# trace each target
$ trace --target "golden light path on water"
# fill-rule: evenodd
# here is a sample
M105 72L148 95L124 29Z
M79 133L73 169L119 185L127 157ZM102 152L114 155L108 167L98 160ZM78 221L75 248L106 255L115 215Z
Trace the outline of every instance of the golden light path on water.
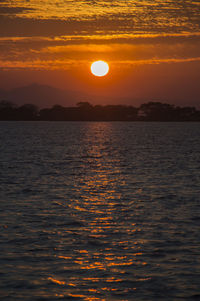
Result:
M126 186L126 182L122 183L120 166L121 162L116 153L121 150L113 150L113 155L109 150L110 132L112 132L112 124L108 123L103 123L97 126L93 123L87 129L87 131L81 141L88 147L84 150L83 158L88 161L88 165L85 171L84 176L79 179L79 197L75 200L67 200L69 208L74 219L84 223L87 226L64 230L67 234L71 234L75 245L75 236L79 235L81 238L71 252L59 252L59 246L56 252L55 257L62 262L64 270L72 269L72 273L79 271L77 276L69 277L66 281L66 277L56 277L52 275L47 279L57 285L65 288L65 293L69 296L79 298L86 300L108 300L101 297L107 294L116 293L120 291L125 294L130 294L136 290L136 287L126 287L126 282L132 281L128 272L135 267L143 267L148 263L142 258L143 252L139 235L141 228L132 221L132 217L128 215L124 218L121 215L127 211L127 205L131 211L131 208L138 208L140 201L126 200L123 197L129 198L118 189L118 185ZM151 280L143 274L136 281L141 282ZM62 249L63 243L61 239L60 248ZM59 205L65 206L63 202ZM112 159L114 154L116 159Z

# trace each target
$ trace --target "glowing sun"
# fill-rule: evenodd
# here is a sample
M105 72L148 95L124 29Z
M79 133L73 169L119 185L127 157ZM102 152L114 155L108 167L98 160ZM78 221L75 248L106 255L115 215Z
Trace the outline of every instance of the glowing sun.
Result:
M100 77L105 76L109 71L109 66L106 62L99 60L100 61L96 61L91 64L91 71L93 75Z

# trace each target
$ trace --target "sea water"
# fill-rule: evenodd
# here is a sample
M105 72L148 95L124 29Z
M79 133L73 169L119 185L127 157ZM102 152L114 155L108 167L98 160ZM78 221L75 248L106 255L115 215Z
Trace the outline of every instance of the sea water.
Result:
M0 300L161 300L200 300L200 294L200 173L200 123L84 122L0 122L0 175L1 181L0 194Z

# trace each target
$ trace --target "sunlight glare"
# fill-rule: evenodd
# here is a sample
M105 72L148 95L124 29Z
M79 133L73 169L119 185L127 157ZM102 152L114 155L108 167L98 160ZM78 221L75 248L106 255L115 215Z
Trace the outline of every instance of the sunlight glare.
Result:
M109 69L109 65L105 62L100 60L98 61L96 61L92 63L91 67L91 71L93 75L100 77L104 76L108 73Z

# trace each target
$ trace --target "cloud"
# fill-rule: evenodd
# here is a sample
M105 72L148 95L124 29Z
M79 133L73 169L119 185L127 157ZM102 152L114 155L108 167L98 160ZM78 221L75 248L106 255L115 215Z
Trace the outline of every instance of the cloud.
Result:
M0 6L0 15L7 15L7 16L20 14L21 13L28 12L32 10L31 8L21 7L16 7L18 6L12 7L4 6Z
M18 70L22 69L27 70L44 70L48 71L53 70L71 70L74 68L80 68L80 67L84 69L85 67L90 65L93 60L88 60L88 58L84 57L77 59L74 57L69 56L68 58L53 59L49 58L43 59L31 59L27 57L26 60L15 60L17 59L9 60L0 60L0 70ZM138 59L140 58L133 59L129 59L128 57L124 59L116 58L109 62L113 68L119 68L128 69L132 68L133 66L142 65L147 65L170 64L185 63L196 62L200 62L200 56L194 57L171 58L169 57L163 58L154 58Z
M15 1L7 1L0 3L0 10L3 14L1 17L3 28L0 32L0 36L24 36L35 36L39 35L48 36L54 36L72 34L78 34L83 31L89 34L93 33L99 30L106 31L115 31L116 33L153 34L165 33L198 32L200 28L200 8L199 1L169 1L165 0L161 2L160 0L150 1L120 0L122 1L86 1L82 0L70 1L38 1L34 0L30 1L20 0L14 5Z
M148 36L118 35L94 35L93 39L87 35L81 35L65 36L53 38L47 37L10 37L0 38L0 58L3 67L3 61L5 61L7 66L9 61L11 62L10 67L12 66L12 62L15 62L15 67L20 65L20 60L24 69L27 61L27 68L35 66L38 66L38 62L42 62L42 66L46 66L47 68L51 68L53 62L54 69L57 62L63 62L62 69L68 67L70 63L74 64L85 61L89 62L101 58L113 62L133 62L134 65L136 62L149 63L159 63L168 61L172 62L181 61L194 60L199 57L200 41L200 34L184 35L178 35L176 34L172 36L168 35L163 36L161 35ZM57 66L60 67L62 63L58 63ZM46 63L50 60L50 64Z
M41 68L68 68L69 64L75 64L93 60L100 56L112 62L128 62L132 65L138 63L146 64L150 62L154 64L166 62L173 62L193 60L197 60L199 56L200 40L200 9L199 1L166 1L160 2L160 0L148 1L123 0L119 1L88 1L84 0L70 1L30 1L20 0L16 2L7 0L0 3L0 50L1 67L10 68L38 68L41 62Z

